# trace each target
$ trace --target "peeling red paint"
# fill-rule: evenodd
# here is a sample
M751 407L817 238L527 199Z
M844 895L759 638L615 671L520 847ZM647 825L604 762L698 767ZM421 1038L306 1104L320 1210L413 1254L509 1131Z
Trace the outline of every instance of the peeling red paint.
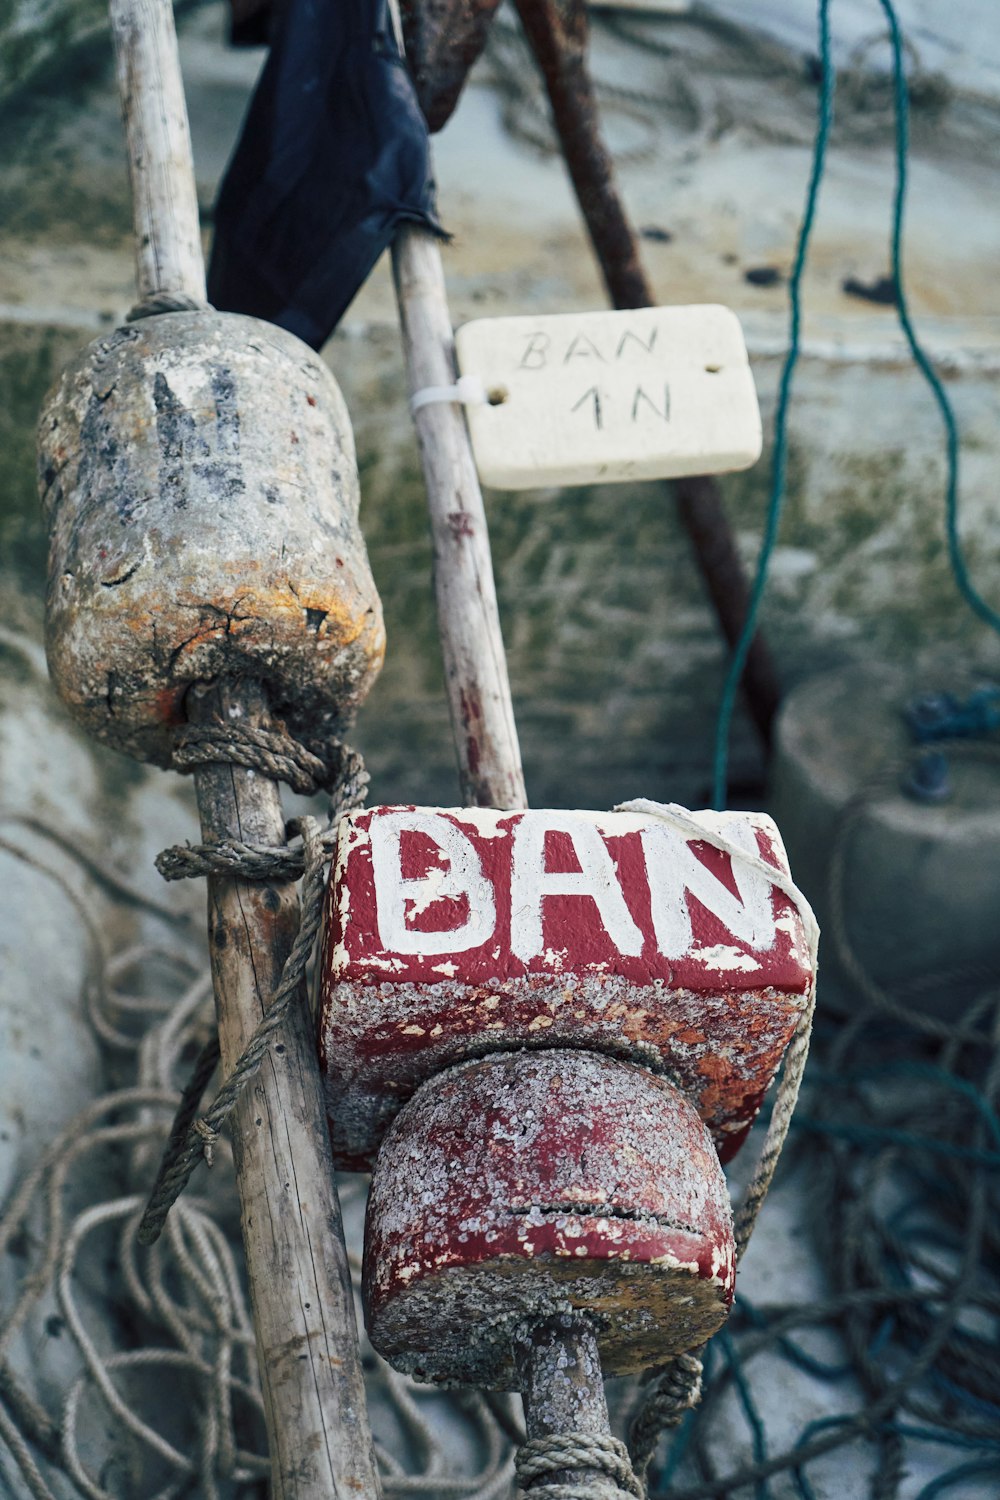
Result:
M474 524L471 516L466 511L456 511L447 513L446 520L453 539L457 542L464 538L472 538L474 534Z
M651 820L630 814L504 813L377 808L345 820L328 899L320 1035L335 1156L343 1166L367 1167L393 1114L425 1079L464 1058L514 1047L576 1047L633 1058L676 1079L690 1095L726 1160L742 1143L805 1004L810 978L800 920L787 896L762 882L766 934L759 947L727 930L723 916L740 923L742 894L728 857L700 840L679 847L699 894L683 889L684 912L670 919L690 923L687 949L664 954L663 913L657 921L654 896L643 835ZM572 834L573 817L597 822L620 919L633 951L624 952L586 891L541 894L538 952L524 953L523 913L513 896L516 830L526 816L549 821L538 844L544 877L584 881ZM386 936L372 851L372 822L410 810L420 816L398 835L396 948ZM769 819L744 820L744 835L765 860L784 868L780 843ZM469 861L468 889L464 889L434 831L445 824L462 837L452 852ZM448 951L446 934L467 931L478 918L483 926L460 950ZM444 934L437 951L417 952L423 935Z
M659 1357L695 1346L724 1321L736 1278L729 1197L711 1138L690 1103L677 1088L637 1067L592 1054L550 1051L501 1055L448 1070L423 1086L397 1119L379 1159L369 1200L364 1275L365 1310L374 1343L398 1365L428 1377L502 1386L509 1373L510 1329L520 1319L572 1308L583 1308L595 1318L605 1367L611 1373L639 1367L654 1346ZM502 1287L502 1296L482 1296L487 1286Z

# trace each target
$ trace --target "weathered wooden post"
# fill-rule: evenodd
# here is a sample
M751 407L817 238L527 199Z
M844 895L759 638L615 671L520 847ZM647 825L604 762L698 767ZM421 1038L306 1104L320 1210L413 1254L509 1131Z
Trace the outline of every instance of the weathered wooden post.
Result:
M384 645L380 607L357 524L358 486L352 435L343 399L329 371L308 348L275 327L207 309L189 136L170 0L112 0L111 13L133 191L139 303L127 323L76 358L45 405L40 427L40 485L52 532L47 610L47 646L53 681L78 721L109 745L165 766L182 746L194 772L203 834L208 845L227 840L281 847L286 835L276 779L291 779L302 791L324 776L322 749L351 718L379 669ZM302 992L274 1036L259 1072L236 1106L234 1148L276 1500L376 1499L380 1492L368 1422L351 1289L307 999ZM299 924L293 886L216 874L209 877L209 932L223 1068L230 1073L267 1010Z
M527 805L498 610L486 518L481 489L461 405L446 399L415 406L414 414L426 484L434 557L434 578L446 682L463 799L466 804L510 808ZM425 230L404 225L393 242L392 258L411 398L454 386L457 378L453 332L438 241Z

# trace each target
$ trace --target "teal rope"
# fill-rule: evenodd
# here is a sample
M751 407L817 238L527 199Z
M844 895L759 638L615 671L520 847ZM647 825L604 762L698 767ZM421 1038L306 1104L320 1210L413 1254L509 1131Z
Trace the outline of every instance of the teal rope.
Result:
M892 0L879 0L888 24L893 61L895 113L896 175L891 247L892 261L891 268L899 321L913 359L927 383L939 408L946 434L947 475L946 488L946 528L950 564L958 589L974 612L996 631L1000 632L1000 614L983 599L971 580L958 531L959 489L959 436L956 418L942 381L920 343L911 319L903 279L903 241L909 146L909 100L906 80L902 34Z
M735 702L767 582L768 569L779 528L786 490L788 425L792 381L800 350L801 310L801 285L825 167L826 150L832 122L835 75L831 58L829 18L829 0L819 0L819 41L821 81L813 159L789 291L790 311L789 347L782 370L776 413L772 481L766 524L745 621L728 668L717 720L714 759L713 806L721 810L726 804L730 731Z
M722 809L726 803L729 742L737 692L754 633L784 504L787 462L787 426L793 373L799 357L800 311L800 286L824 165L824 158L831 123L834 80L830 59L828 14L829 0L820 0L819 14L822 85L811 176L790 286L790 341L780 383L776 413L772 484L767 519L746 619L729 666L717 720L714 758L713 805ZM949 563L959 592L976 615L1000 634L1000 614L980 595L971 578L959 534L959 435L956 417L943 383L920 342L910 314L903 273L904 226L909 154L909 101L902 34L892 0L878 0L887 22L892 53L895 114L895 182L891 240L891 270L899 323L914 362L929 387L942 418L946 442L946 529Z

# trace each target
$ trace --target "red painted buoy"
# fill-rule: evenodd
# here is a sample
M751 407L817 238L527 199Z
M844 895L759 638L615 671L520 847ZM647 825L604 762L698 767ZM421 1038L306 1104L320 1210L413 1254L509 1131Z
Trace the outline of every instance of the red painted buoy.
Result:
M426 1079L465 1058L518 1047L578 1047L633 1060L676 1077L710 1129L723 1162L741 1145L807 1002L812 973L803 927L794 905L761 871L650 814L376 807L343 821L327 907L320 1036L335 1157L342 1167L369 1167L393 1114ZM771 819L759 814L706 812L691 815L695 824L787 875L781 839Z
M711 1137L691 1103L675 1086L639 1067L591 1053L561 1050L499 1054L459 1065L425 1083L399 1114L379 1156L369 1197L363 1294L372 1344L398 1368L426 1379L503 1389L516 1387L512 1340L518 1331L559 1313L582 1315L594 1329L606 1374L638 1370L703 1343L724 1321L734 1291L735 1257L728 1192Z

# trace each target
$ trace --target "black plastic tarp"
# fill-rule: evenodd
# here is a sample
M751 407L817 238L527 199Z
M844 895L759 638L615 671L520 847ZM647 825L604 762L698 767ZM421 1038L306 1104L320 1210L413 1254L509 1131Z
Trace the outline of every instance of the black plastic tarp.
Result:
M442 234L436 216L427 127L390 29L386 0L288 0L218 196L208 296L216 308L255 315L284 327L317 349L325 342L403 220L417 221Z

